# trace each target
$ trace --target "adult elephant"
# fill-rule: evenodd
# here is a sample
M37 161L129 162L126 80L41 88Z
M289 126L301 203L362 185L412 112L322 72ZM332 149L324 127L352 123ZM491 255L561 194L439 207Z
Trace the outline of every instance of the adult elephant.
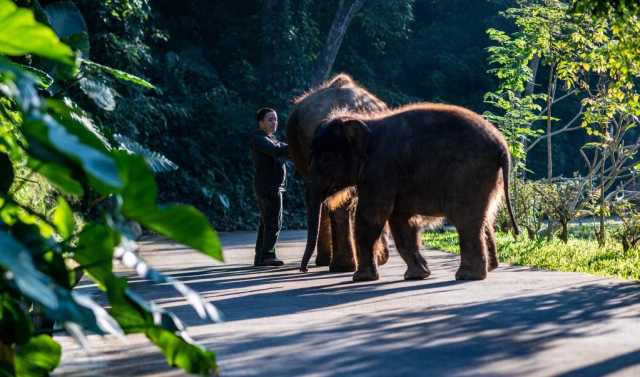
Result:
M307 201L307 210L311 208L309 204L308 179L310 172L309 168L312 138L316 130L333 110L344 109L358 113L371 113L388 110L386 104L357 83L348 75L341 73L331 79L294 100L294 105L287 122L287 139L290 155L298 172L303 176L305 183L305 197ZM354 212L357 199L355 191L352 187L346 187L325 200L321 210L320 229L316 265L329 265L331 272L355 271L357 264L353 232ZM384 264L388 259L388 248L385 235L376 242L374 253L379 264Z
M353 279L358 281L379 279L372 248L388 220L399 253L407 265L405 279L423 279L430 275L426 260L419 254L420 233L415 220L416 216L445 217L458 229L462 261L456 275L457 280L485 279L488 271L497 266L493 225L500 196L506 192L507 207L517 233L517 228L508 196L510 161L508 146L502 134L490 123L474 112L457 106L424 103L406 106L393 111L375 114L360 114L349 112L335 115L317 131L313 140L309 180L310 184L309 235L301 267L303 272L316 242L320 204L325 197L342 188L356 186L358 194L355 228L359 264Z

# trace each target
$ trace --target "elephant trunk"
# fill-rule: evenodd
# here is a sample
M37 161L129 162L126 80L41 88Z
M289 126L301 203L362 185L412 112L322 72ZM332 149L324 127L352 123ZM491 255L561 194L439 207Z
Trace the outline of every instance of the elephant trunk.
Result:
M316 247L318 238L322 201L322 195L316 190L307 188L306 198L307 206L307 241L300 268L301 272L306 272L308 263Z

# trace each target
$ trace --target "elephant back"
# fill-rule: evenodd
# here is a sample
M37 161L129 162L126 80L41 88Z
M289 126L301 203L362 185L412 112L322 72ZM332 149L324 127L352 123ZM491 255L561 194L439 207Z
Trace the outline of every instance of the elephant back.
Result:
M316 130L336 109L343 109L353 112L372 113L389 109L386 104L354 81L347 74L340 74L318 87L313 89L294 100L294 107L291 112L287 124L287 136L290 154L298 172L304 176L308 175L311 141Z

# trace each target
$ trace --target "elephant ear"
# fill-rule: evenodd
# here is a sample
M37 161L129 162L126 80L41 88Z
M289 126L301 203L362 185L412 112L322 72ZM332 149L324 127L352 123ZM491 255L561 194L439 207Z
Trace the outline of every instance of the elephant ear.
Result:
M342 127L344 136L357 155L362 158L366 158L368 142L371 132L368 126L362 121L354 119L343 121Z

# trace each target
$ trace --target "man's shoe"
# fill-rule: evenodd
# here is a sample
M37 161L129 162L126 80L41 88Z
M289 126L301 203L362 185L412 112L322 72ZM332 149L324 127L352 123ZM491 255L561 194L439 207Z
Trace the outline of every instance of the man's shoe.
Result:
M280 266L284 265L284 262L283 261L278 259L279 258L268 258L266 259L262 260L264 261L254 263L254 266Z

